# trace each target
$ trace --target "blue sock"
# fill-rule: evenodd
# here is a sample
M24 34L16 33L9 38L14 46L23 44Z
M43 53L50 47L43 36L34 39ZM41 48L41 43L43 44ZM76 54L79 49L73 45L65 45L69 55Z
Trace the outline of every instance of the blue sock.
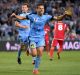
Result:
M38 63L39 66L41 60L40 56L37 57Z
M33 62L35 59L36 61L36 57L32 57Z
M40 62L40 58L41 57L37 56L35 62L35 64L34 69L38 69L39 67Z
M18 58L20 58L21 54L21 50L18 50Z

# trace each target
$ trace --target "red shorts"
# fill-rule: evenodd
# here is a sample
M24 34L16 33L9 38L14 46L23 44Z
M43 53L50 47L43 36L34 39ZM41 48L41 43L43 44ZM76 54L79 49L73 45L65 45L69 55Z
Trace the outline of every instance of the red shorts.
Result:
M46 46L49 45L49 40L46 40L45 43Z
M55 45L56 47L58 43L61 49L63 46L63 40L61 40L53 39L52 42L51 46L55 47Z
M45 45L49 45L49 38L45 38Z

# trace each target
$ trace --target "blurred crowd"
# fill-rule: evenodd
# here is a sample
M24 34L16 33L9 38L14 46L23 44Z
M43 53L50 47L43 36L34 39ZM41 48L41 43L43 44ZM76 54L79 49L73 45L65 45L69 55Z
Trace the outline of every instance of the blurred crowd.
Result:
M28 2L30 7L30 12L35 12L35 8L38 3L43 3L45 7L46 11L45 9L45 13L47 13L54 16L54 15L58 15L63 14L64 11L68 11L70 14L70 15L65 17L64 22L66 22L69 26L70 30L70 34L69 32L68 36L66 36L66 40L80 40L80 0L0 0L0 40L7 41L5 40L9 40L14 41L15 39L16 34L15 36L15 30L14 19L11 19L10 14L11 16L11 13L15 12L17 14L21 11L20 9L21 3L26 2Z

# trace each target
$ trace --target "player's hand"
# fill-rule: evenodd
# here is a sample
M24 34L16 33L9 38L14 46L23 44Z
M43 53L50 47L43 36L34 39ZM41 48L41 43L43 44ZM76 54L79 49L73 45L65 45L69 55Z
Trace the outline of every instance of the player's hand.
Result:
M57 16L54 16L54 19L57 19Z
M70 15L71 16L72 15L71 11L65 11L65 15Z
M59 15L61 16L55 16L53 17L57 20L61 20L62 19L64 15Z
M15 17L16 15L17 14L13 13L12 12L11 17Z
M68 11L65 11L65 15L69 14L68 13Z

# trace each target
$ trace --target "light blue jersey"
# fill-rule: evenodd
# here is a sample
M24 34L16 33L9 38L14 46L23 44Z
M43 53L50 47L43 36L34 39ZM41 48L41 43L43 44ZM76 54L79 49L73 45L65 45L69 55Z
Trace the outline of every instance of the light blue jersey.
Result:
M28 15L29 20L30 18L31 24L31 29L30 36L33 37L41 37L45 35L44 30L44 25L53 17L49 15L38 16L40 15L34 14L30 14L32 15Z
M30 31L30 20L19 20L19 23L24 26L28 26L29 28L24 29L26 28L18 28L17 30L19 34L18 33L18 38L23 42L25 42L28 38ZM23 13L19 15L24 17L26 17L24 16L29 15L29 13Z
M31 43L29 44L33 45L34 43L34 47L38 47L43 46L45 45L44 38L45 33L44 32L44 25L53 17L49 15L38 16L40 15L34 14L30 14L32 15L28 15L29 20L30 18L31 24L31 28L30 35L30 39Z

